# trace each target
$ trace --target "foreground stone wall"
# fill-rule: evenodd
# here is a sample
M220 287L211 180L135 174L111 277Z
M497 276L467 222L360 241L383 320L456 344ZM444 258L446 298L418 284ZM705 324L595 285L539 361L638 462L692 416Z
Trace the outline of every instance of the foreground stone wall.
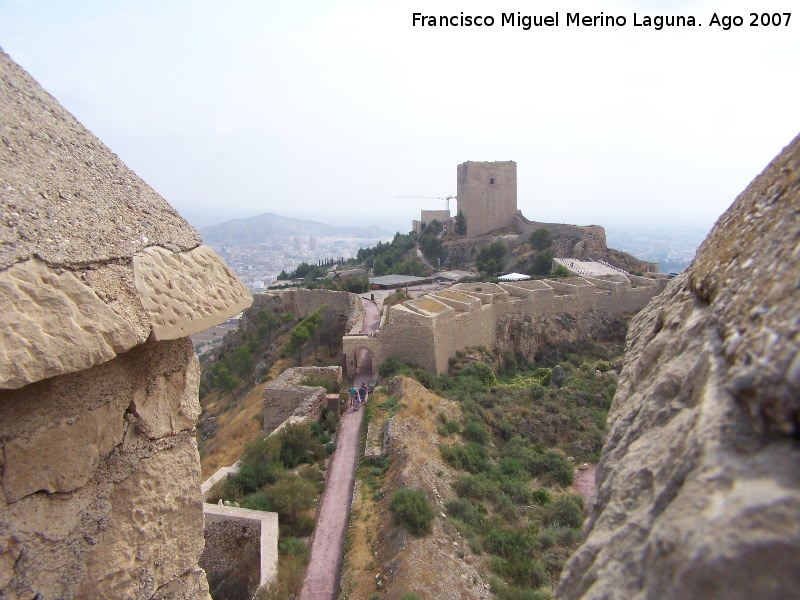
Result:
M201 245L197 232L6 55L0 51L0 110L4 125L0 156L0 188L3 192L0 226L0 499L0 598L208 598L207 581L197 562L203 547L203 520L199 484L200 468L193 427L200 411L198 400L199 365L188 336L225 320L250 304L249 294L216 253Z
M634 319L629 332L626 359L608 421L602 457L597 470L597 487L584 528L585 540L564 569L557 596L561 598L677 598L776 599L796 597L800 588L800 449L797 438L800 428L800 300L796 289L800 267L800 140L799 136L753 181L715 225L686 274L677 278Z

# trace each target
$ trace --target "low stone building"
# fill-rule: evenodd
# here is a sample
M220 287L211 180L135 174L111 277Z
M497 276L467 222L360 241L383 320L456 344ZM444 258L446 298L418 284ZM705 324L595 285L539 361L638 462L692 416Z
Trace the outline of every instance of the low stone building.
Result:
M225 320L251 304L247 290L190 225L4 53L0 52L0 192L3 201L0 228L0 463L0 598L208 598L208 585L198 561L203 548L203 518L199 462L194 427L200 408L198 400L199 365L188 336Z

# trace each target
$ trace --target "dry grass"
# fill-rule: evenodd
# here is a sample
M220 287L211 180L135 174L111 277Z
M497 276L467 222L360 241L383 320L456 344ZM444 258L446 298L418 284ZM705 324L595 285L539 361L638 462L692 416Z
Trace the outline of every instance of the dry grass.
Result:
M376 476L375 466L363 461L358 470L343 573L340 599L367 600L378 594L382 600L396 600L405 592L416 592L422 597L450 599L471 598L487 598L489 593L477 569L480 558L472 554L467 543L441 515L444 501L454 496L449 482L455 475L439 456L436 416L440 411L451 414L459 409L450 402L430 393L413 380L404 380L399 409L394 421L397 440L393 445L391 464L384 477ZM433 533L419 538L394 525L388 505L393 492L402 486L423 489L434 507ZM377 408L388 399L385 393L377 392L371 400L374 409L373 422L381 427L391 409ZM379 589L375 583L378 573L383 587Z
M204 454L201 460L201 479L204 481L218 469L235 463L242 455L245 445L261 431L263 410L263 392L266 382L255 386L244 399L238 400L238 409L224 410L232 401L229 394L220 399L215 391L203 401L204 409L217 416L218 434L204 443Z

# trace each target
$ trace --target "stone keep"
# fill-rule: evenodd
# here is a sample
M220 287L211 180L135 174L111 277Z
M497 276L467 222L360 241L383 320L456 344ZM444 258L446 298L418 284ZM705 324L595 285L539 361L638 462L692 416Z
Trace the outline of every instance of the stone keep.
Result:
M200 411L198 400L199 366L188 335L223 321L251 304L250 295L220 258L202 243L196 231L12 60L0 50L0 306L0 598L209 598L206 576L197 563L203 548L203 520L199 460L193 428Z
M778 599L799 597L800 583L800 332L800 210L800 140L799 136L755 179L722 216L700 248L690 268L634 318L629 331L625 364L608 418L603 450L597 471L597 486L584 527L585 540L564 569L556 597L567 599Z
M467 236L472 237L500 229L513 226L518 213L517 204L517 186L516 161L483 162L468 161L457 166L457 209L466 216Z

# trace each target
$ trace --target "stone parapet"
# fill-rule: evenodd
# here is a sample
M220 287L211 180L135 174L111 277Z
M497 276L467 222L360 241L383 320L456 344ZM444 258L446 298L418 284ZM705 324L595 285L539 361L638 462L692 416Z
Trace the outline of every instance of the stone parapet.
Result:
M193 426L200 411L198 400L199 364L188 335L224 321L250 304L249 294L222 260L202 243L199 235L169 204L125 165L3 52L0 50L0 112L3 116L3 135L0 147L0 188L2 195L0 226L0 442L0 598L208 598L208 585L198 562L204 544L199 459Z
M259 587L271 584L277 577L278 555L278 514L213 504L203 504L203 511L205 522L205 547L199 564L207 572L209 580L213 581L216 574L235 573L244 580L251 579L259 582Z

